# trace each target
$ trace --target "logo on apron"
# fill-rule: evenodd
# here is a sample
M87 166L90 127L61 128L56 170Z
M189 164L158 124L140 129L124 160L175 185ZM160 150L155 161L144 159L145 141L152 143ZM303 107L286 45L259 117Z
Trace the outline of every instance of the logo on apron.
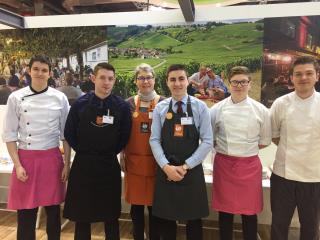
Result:
M175 124L174 127L174 136L177 137L183 137L184 130L184 126L180 124Z
M96 116L96 119L92 121L90 121L91 124L96 127L104 127L110 124L105 123L104 120L104 116Z
M103 125L103 117L101 116L97 116L96 119L96 124L99 125Z
M140 132L143 133L149 133L149 123L147 122L141 122L140 127Z

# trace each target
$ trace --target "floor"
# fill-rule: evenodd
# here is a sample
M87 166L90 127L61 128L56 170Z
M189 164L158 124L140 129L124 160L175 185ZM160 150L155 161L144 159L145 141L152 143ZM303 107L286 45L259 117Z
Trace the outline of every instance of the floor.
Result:
M0 240L16 240L16 212L0 211ZM133 239L131 233L132 225L130 220L128 216L122 215L120 224L121 240L129 240ZM216 222L208 221L204 221L204 240L213 240L218 239L218 230ZM104 228L102 223L92 224L92 240L104 240ZM73 240L74 224L71 222L69 222L63 230L62 229L61 240ZM45 223L45 216L42 216L40 223L40 227L37 231L37 240L46 240ZM270 239L270 230L269 226L264 226L259 225L259 235L262 240L266 240ZM177 240L185 240L185 228L183 224L179 224L178 231L178 236ZM243 239L241 231L240 232L241 226L239 225L235 225L234 240L239 240ZM290 229L289 240L298 240L299 233L299 229Z

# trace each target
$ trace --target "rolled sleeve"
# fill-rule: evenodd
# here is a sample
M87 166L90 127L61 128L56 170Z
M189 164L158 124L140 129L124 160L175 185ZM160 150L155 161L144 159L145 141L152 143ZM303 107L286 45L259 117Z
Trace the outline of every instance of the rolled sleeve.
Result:
M8 100L7 103L7 109L4 117L3 128L2 138L3 142L9 142L18 141L19 118L19 112L18 108L17 99L12 95L10 95Z
M151 134L149 142L154 156L156 161L161 168L162 168L167 164L169 164L169 162L165 156L164 152L161 145L161 133L162 125L161 121L160 108L161 104L158 104L154 110L153 113L153 118L151 128Z

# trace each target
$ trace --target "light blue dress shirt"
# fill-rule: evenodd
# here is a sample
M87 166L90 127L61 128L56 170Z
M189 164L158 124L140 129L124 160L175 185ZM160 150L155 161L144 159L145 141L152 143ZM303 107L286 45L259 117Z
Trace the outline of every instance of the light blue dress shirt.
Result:
M193 116L193 120L196 127L199 133L200 138L201 142L195 152L186 160L186 164L191 168L192 168L202 163L208 153L212 149L213 143L213 135L211 125L209 109L203 101L201 101L194 97L190 96L191 105ZM177 110L176 100L171 97L164 100L157 104L153 112L153 117L151 129L150 144L153 154L159 166L162 168L169 162L165 156L164 152L161 145L161 130L163 126L169 106L170 101L172 100L172 108L175 113ZM186 112L187 108L187 104L188 96L186 95L182 100L183 104L182 105L183 112Z

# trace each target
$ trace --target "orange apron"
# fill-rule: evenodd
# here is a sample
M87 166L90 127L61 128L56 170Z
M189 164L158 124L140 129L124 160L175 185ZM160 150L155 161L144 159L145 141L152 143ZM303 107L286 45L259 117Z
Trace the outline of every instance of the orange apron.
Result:
M125 160L126 170L124 180L125 185L124 187L125 199L128 203L136 205L152 205L155 181L156 169L156 163L149 144L149 140L151 132L151 127L152 119L148 116L151 115L158 99L156 100L152 100L147 112L140 112L140 98L135 96L135 110L132 114L132 126L130 138L125 150Z

